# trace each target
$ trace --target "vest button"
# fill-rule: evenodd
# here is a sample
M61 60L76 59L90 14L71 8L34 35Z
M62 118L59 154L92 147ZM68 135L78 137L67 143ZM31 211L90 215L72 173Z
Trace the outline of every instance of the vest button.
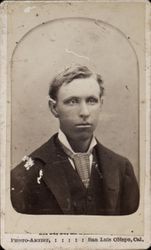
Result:
M92 196L90 195L88 195L87 199L89 200L87 201L92 201Z
M73 205L75 208L77 205L77 204L74 200Z

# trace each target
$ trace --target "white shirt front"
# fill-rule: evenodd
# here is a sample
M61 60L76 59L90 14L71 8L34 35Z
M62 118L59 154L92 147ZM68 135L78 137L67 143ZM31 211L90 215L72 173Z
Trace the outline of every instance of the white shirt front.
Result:
M65 134L59 129L58 136L59 141L68 149L74 154L76 154L71 147ZM94 135L92 139L88 150L87 153L92 152L92 150L97 143L95 138ZM89 157L90 163L90 171L91 171L93 159L93 154L91 153ZM72 159L68 157L69 160L74 169L75 169L75 167L74 163Z

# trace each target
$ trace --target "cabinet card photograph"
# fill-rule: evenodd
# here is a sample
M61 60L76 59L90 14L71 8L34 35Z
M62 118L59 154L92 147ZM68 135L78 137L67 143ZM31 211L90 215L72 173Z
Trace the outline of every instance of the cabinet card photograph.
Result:
M149 239L149 167L149 81L149 2L143 1L11 1L4 2L1 6L1 33L2 37L1 50L1 80L2 84L1 99L2 126L1 159L1 179L2 185L1 200L2 204L1 219L1 245L7 249L62 249L127 249L149 247Z

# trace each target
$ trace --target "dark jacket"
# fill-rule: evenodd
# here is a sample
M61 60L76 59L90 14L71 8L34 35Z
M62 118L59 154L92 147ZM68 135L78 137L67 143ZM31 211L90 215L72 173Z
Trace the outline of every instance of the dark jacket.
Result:
M11 199L13 207L17 212L29 214L95 214L95 212L80 212L83 210L75 210L75 200L79 205L81 197L80 194L84 192L84 188L80 182L80 179L70 163L67 156L63 151L57 138L57 134L30 155L31 160L32 159L34 164L28 169L25 167L26 161L22 162L11 171ZM97 210L96 214L101 215L127 215L136 211L139 203L139 193L138 186L131 163L125 158L117 154L106 148L98 142L95 148L98 165L97 173L94 170L94 177L96 174L96 179L99 191L99 197L98 197L100 204ZM96 182L92 182L94 187Z

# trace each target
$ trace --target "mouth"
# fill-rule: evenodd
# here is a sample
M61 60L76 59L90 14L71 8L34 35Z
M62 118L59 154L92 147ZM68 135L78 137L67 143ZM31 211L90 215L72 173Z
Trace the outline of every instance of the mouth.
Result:
M92 127L92 124L86 123L80 123L82 124L77 124L76 127L81 128L88 128Z

